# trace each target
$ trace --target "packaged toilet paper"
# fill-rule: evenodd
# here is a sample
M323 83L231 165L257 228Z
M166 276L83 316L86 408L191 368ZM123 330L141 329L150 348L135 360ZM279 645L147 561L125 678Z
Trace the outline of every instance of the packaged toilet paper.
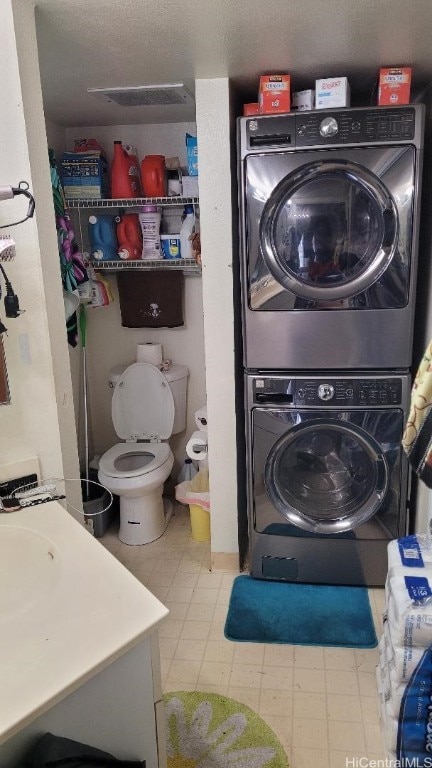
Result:
M393 647L408 648L413 647L426 648L432 645L432 593L431 582L424 576L405 576L394 572L393 576L387 580L386 593L386 619L388 623L391 640Z
M386 664L391 684L394 689L401 685L405 685L410 679L422 657L424 649L410 645L398 646L393 645L388 620L384 624L383 634L380 643L382 642L383 660Z
M402 699L398 721L398 729L396 755L401 765L410 765L427 766L432 764L432 649L428 648L424 652L422 657L405 689ZM418 762L410 762L414 760Z
M400 539L390 541L387 548L388 560L388 571L390 578L394 571L401 573L401 569L406 569L406 575L412 574L415 570L419 569L420 573L417 575L423 575L428 570L432 577L432 537L418 534L404 537Z

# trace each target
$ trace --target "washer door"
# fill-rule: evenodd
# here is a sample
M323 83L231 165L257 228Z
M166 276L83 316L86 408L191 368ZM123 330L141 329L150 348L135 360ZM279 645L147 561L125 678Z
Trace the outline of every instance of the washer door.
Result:
M369 520L378 510L389 487L389 471L386 459L377 442L359 426L330 418L320 418L297 424L277 440L268 454L264 474L264 480L267 493L276 509L291 523L304 530L315 533L334 534L353 529Z
M263 209L259 230L259 241L262 257L270 273L281 286L300 298L319 301L333 301L355 296L371 287L387 269L397 248L399 229L397 208L392 196L378 176L353 161L337 159L333 160L323 159L306 164L284 177L274 189Z

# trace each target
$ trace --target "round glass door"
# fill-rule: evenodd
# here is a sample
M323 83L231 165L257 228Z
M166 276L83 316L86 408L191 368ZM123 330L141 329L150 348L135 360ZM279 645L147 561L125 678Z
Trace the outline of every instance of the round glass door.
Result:
M321 160L304 166L285 177L276 187L264 207L260 224L260 246L263 258L270 272L279 283L299 297L324 301L348 298L366 290L384 273L393 257L396 248L398 231L398 216L394 200L379 178L354 162Z
M373 438L357 426L330 419L316 419L295 426L275 443L268 456L265 468L265 485L267 493L277 510L291 523L304 530L316 533L334 534L352 529L364 523L374 515L382 502L388 487L389 477L387 462L378 445Z

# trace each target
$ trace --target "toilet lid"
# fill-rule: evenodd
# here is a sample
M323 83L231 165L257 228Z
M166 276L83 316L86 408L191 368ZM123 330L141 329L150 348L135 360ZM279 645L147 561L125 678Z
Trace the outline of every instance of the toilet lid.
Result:
M112 420L117 435L124 440L166 440L171 436L174 422L174 401L170 387L164 375L153 365L146 363L136 363L126 368L118 380L114 390L112 401Z

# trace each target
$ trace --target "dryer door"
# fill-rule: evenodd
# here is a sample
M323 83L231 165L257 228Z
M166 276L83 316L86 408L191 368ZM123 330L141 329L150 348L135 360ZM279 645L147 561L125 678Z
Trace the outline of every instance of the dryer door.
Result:
M325 159L306 165L288 176L276 187L264 208L260 228L260 242L264 260L276 280L293 293L303 298L321 300L338 300L361 293L371 286L387 268L396 250L398 231L398 218L396 206L390 193L377 177L358 164L346 161Z
M274 506L284 518L297 527L310 532L324 534L335 534L354 529L373 517L378 512L389 487L390 472L385 456L375 439L356 424L329 416L325 418L308 418L304 421L300 421L276 440L268 454L264 472L265 489Z
M248 158L246 169L246 231L245 235L249 286L249 305L252 310L279 310L303 307L314 304L331 307L351 300L354 306L404 306L407 302L409 280L415 159L413 147L390 147L263 155ZM382 279L383 283L381 300L368 292ZM363 303L356 297L364 297Z

